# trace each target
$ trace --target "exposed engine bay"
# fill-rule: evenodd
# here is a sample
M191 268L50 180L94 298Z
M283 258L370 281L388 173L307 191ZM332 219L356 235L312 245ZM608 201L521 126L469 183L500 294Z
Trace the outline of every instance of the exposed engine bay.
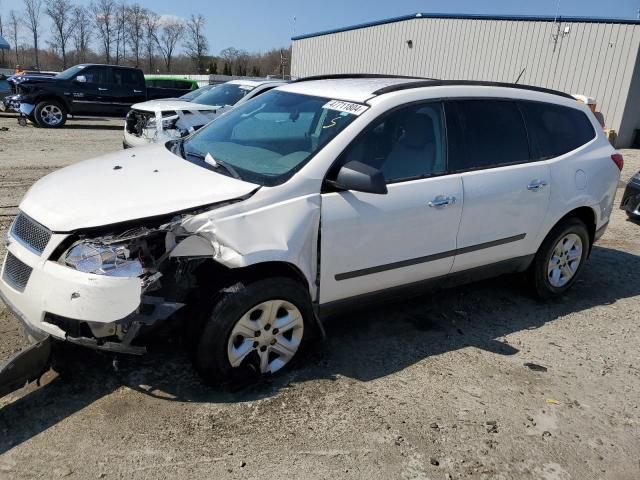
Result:
M126 129L127 133L144 139L151 143L159 142L181 138L197 130L218 116L225 107L212 110L181 110L161 111L153 112L133 109L127 114L126 121Z

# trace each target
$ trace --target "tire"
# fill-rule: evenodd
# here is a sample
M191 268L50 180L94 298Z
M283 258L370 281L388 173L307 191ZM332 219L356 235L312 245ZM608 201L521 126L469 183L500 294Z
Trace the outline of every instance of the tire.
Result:
M240 282L217 293L213 306L203 307L204 318L198 334L192 339L191 356L196 370L206 383L216 386L231 385L241 386L255 382L265 375L269 375L290 366L310 341L314 325L312 305L308 290L300 283L288 278L279 277L259 280L249 283ZM293 324L293 328L285 330L285 318ZM278 350L285 351L285 345L293 350L286 350L286 355L279 354ZM278 322L282 322L283 327L277 328Z
M65 107L59 101L53 100L44 100L37 104L34 110L35 123L40 127L45 128L60 128L66 123L67 117L67 112Z
M542 299L549 299L561 296L573 285L579 276L586 261L591 245L590 237L586 226L583 221L575 217L571 217L556 225L547 236L536 254L531 270L532 282L537 296Z

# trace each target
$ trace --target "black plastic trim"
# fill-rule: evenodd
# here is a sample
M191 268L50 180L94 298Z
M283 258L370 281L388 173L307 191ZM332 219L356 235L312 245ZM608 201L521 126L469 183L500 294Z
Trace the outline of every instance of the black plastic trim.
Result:
M421 257L401 261L338 274L335 275L335 280L339 281L382 272L429 262L476 251L522 240L527 236L523 233L518 235L470 246Z

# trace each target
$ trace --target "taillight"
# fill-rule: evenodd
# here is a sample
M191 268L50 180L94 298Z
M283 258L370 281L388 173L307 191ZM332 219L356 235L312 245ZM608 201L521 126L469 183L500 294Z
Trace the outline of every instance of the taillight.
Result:
M623 156L619 153L616 153L611 155L612 160L616 165L620 171L622 171L624 164Z

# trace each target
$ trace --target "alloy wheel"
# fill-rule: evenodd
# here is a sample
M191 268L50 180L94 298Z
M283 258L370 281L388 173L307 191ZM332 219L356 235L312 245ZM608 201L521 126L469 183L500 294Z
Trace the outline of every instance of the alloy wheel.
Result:
M560 288L566 285L575 275L579 267L582 260L583 244L582 239L574 233L571 233L566 235L559 240L554 248L550 259L549 260L547 272L549 282L553 287Z

